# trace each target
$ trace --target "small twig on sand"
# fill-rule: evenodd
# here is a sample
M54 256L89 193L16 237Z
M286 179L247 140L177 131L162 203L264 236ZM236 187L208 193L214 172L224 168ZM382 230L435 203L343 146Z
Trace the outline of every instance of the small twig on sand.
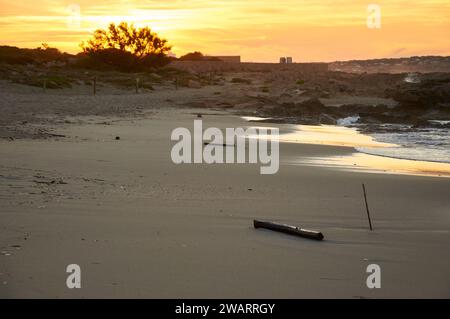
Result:
M367 199L366 191L364 183L362 185L364 197L366 209L369 223L370 228L371 232L373 230L371 221L369 209Z
M222 143L224 144L214 143L208 142L204 142L204 143L205 146L209 145L216 146L231 147L235 147L235 145L234 144L230 144Z
M64 138L67 136L65 135L59 134L49 133L45 133L49 136L54 137L60 137Z

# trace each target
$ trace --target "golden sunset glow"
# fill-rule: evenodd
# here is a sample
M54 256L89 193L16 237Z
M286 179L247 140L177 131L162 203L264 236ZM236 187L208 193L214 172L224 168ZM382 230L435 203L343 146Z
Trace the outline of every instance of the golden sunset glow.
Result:
M45 42L50 45L72 53L78 52L80 42L89 38L92 31L113 22L127 21L139 26L147 25L164 37L174 46L173 50L178 56L190 51L198 50L211 55L241 55L244 61L259 61L276 62L279 56L292 56L295 61L325 61L421 55L450 55L450 4L449 0L377 1L343 0L287 0L283 1L227 0L217 1L195 0L188 1L178 0L151 1L141 0L0 0L0 43L22 47L36 47ZM375 2L381 6L381 29L369 29L366 24L367 16L367 5Z

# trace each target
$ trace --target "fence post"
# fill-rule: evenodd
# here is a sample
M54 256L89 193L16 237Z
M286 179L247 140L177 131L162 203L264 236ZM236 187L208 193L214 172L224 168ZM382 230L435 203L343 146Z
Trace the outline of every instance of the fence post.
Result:
M93 82L93 95L96 95L96 85L97 79L98 78L94 77Z

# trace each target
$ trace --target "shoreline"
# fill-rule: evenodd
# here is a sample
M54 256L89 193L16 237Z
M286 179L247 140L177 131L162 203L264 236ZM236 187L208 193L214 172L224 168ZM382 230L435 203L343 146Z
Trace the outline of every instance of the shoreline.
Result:
M332 167L336 169L351 169L356 172L359 170L367 172L393 174L398 174L420 176L450 177L450 163L435 161L427 161L412 159L402 158L379 154L373 154L367 153L358 149L360 147L388 148L396 145L376 141L374 138L367 134L362 133L356 128L351 128L343 126L325 125L302 125L284 124L265 122L259 122L265 125L272 125L277 127L284 131L280 136L280 143L293 143L350 147L354 150L353 154L346 156L336 157L332 156L328 157L311 159L309 162L326 167ZM241 118L251 123L258 123L259 121L254 117L250 120L245 116ZM341 137L343 131L345 136Z

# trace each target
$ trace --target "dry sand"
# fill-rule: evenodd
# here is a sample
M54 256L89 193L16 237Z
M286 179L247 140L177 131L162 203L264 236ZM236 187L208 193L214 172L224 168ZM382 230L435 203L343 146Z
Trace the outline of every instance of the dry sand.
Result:
M343 171L326 168L290 164L295 160L317 156L350 155L353 148L289 143L281 145L281 166L277 175L259 175L259 165L205 165L174 165L170 158L170 133L176 127L192 127L196 110L159 109L142 120L124 119L103 126L99 118L80 118L80 124L61 125L55 132L68 137L42 140L0 140L0 297L49 298L97 297L192 298L357 298L398 297L450 298L450 256L448 252L450 241L450 179ZM252 229L253 218L274 220L322 231L326 238L322 243L263 230ZM248 125L237 117L217 112L203 117L204 126L231 127ZM366 285L366 266L373 263L380 264L382 272L382 288L369 290ZM66 265L79 264L82 270L82 288L70 290L66 287ZM361 189L361 182L366 183L375 231L369 232Z

